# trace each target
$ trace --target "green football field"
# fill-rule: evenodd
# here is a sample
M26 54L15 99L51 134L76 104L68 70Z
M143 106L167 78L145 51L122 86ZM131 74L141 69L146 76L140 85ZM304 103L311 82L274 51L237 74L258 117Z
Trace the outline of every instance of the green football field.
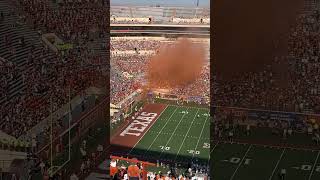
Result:
M209 109L203 108L168 105L153 125L129 153L129 155L139 157L150 158L161 161L180 162L200 161L203 162L208 163L210 151L210 130Z
M211 156L212 167L211 167L214 180L278 180L281 169L286 169L286 180L320 180L320 159L319 157L320 151L316 150L299 149L275 147L240 143L236 143L216 142L212 143Z

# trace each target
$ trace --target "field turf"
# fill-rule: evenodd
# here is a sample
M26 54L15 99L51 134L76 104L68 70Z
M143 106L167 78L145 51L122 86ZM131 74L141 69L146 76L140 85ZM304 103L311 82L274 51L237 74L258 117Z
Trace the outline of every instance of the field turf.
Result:
M214 180L278 180L281 169L286 169L286 180L320 180L320 151L316 150L285 148L270 146L257 145L242 143L218 142L212 143L211 156L212 167L211 167Z
M203 108L168 105L153 125L134 147L130 150L129 155L132 156L148 158L158 160L161 162L164 161L176 162L197 161L208 163L210 151L210 130L209 109ZM189 113L181 113L186 110Z

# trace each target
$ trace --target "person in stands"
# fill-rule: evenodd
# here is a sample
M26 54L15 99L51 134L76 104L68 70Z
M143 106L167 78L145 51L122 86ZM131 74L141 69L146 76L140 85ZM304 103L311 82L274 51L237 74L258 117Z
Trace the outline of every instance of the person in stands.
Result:
M139 168L139 163L136 164L132 165L131 164L128 168L128 174L129 180L139 180L140 178L140 174L141 170Z
M117 164L115 160L113 159L110 163L110 176L112 177L117 173L118 169L117 168Z

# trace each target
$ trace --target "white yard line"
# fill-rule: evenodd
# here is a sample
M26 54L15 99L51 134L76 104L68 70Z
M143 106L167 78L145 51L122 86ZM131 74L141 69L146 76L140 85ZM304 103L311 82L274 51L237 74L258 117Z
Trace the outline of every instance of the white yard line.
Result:
M175 113L178 108L176 108L173 113L172 113L167 121L160 131L160 133L159 131L156 137L155 137L152 143L151 143L146 151L149 151L152 146L163 130L166 126L167 124Z
M175 128L172 134L164 147L168 147L167 146L175 133L179 126L183 118L185 117L186 113L184 114L183 115L180 120L178 124ZM161 157L162 153L163 153L164 149L162 149L159 157ZM187 112L189 109L188 107Z
M177 157L179 154L184 143L191 128L197 115L199 111L199 109L197 109L197 111L192 121L186 134L185 135L181 145L180 146L180 147L177 153L176 154L174 161L175 162Z
M319 158L320 152L319 150L315 161L311 172L309 176L308 180L311 180L313 174L318 160Z
M210 154L213 152L219 143L218 141L212 149L211 148Z
M235 176L242 163L250 150L252 146L253 145L250 145L243 157L241 161L236 169L230 179L230 180L234 180L233 179Z
M136 142L136 143L131 149L128 154L132 154L131 153L138 143L142 140L145 135L154 124L161 116L163 113L164 112L165 112L168 107L167 105L165 108L160 114L157 119L153 121L153 122L148 128L145 132L140 138L139 141Z
M284 154L286 150L287 149L283 149L283 150L276 164L270 177L269 176L269 180L273 180L272 179L274 175L276 170L277 169L280 162L281 161Z
M184 107L192 109L198 109L209 110L209 108L201 107L197 107L185 106L171 105L170 103L170 106L180 107ZM209 112L209 114L210 114L210 113Z
M197 148L198 146L203 133L204 128L206 124L207 119L208 121L208 116L205 120L205 123L204 121L203 126L199 137L197 143L195 147L195 151L197 151ZM193 154L192 159L193 159L195 154ZM210 153L210 152L209 151L209 153Z

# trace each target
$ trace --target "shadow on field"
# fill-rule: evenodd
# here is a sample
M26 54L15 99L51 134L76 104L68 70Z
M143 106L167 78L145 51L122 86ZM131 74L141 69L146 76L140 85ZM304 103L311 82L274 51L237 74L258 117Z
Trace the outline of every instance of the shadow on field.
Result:
M112 155L131 158L135 158L141 161L144 161L154 163L161 162L167 164L173 164L177 163L181 166L187 166L191 163L201 164L203 165L208 164L209 160L208 159L200 158L193 158L193 156L191 153L190 156L179 155L163 152L160 151L162 150L156 151L148 151L145 149L140 149L136 148L133 150L129 147L118 146L116 145L112 145L110 150L110 154Z

